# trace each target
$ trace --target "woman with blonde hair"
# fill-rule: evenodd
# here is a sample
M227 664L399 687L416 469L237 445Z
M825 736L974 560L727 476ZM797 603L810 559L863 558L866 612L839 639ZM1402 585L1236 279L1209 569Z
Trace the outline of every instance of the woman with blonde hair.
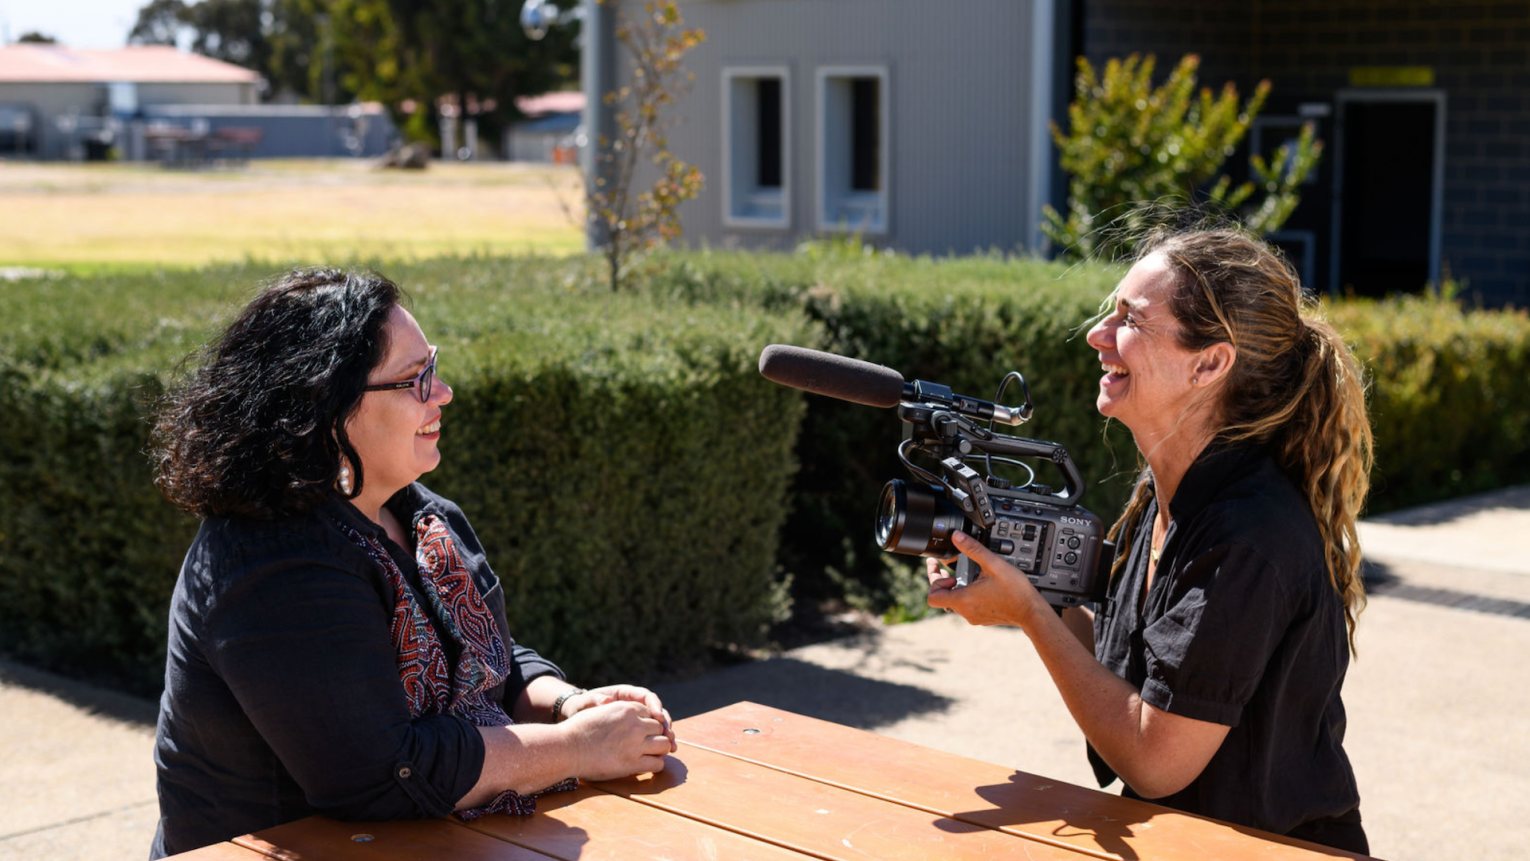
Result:
M1365 603L1355 523L1368 488L1372 447L1361 368L1333 328L1321 320L1288 264L1262 241L1231 230L1204 230L1163 237L1148 243L1111 298L1112 307L1087 335L1103 367L1096 407L1131 430L1145 465L1126 509L1110 533L1117 546L1106 601L1093 608L1054 612L1022 573L960 532L956 548L981 565L984 575L962 589L931 559L929 604L957 612L973 624L1012 624L1025 630L1087 740L1089 758L1103 787L1120 776L1127 796L1351 851L1367 852L1355 776L1343 748L1345 717L1340 691L1354 643L1356 616Z

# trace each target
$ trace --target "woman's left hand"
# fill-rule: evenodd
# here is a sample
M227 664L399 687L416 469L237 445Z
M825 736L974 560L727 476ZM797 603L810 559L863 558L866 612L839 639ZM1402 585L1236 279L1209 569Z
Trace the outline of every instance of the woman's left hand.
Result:
M961 588L936 559L926 559L926 567L930 583L928 602L931 607L953 611L973 625L1008 625L1023 626L1035 611L1038 603L1045 607L1045 602L1023 572L967 534L958 531L953 538L957 549L979 565L983 574Z
M628 701L642 704L647 707L652 717L663 725L665 736L669 739L672 753L676 751L675 737L671 719L657 695L644 687L632 685L611 685L592 689L582 694L571 697L564 706L565 717L570 717L582 710L613 702Z

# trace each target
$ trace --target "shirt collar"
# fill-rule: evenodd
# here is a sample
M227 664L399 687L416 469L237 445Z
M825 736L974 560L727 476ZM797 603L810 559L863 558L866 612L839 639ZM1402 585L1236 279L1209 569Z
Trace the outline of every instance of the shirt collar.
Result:
M401 521L412 529L421 517L427 514L445 515L434 498L426 494L421 485L416 482L408 485L390 497L385 504ZM385 530L360 512L351 501L332 488L321 507L338 520L364 534L380 538L387 536Z
M1214 500L1217 495L1236 479L1256 471L1268 457L1267 449L1262 444L1243 442L1213 442L1206 447L1187 470L1178 487L1169 506L1172 517L1176 520L1190 520Z

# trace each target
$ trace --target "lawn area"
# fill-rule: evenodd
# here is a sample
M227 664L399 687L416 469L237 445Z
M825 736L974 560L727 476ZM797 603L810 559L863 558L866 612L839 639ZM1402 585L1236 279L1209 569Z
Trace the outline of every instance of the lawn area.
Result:
M257 160L241 168L192 171L168 170L155 166L117 164L77 165L0 162L0 266L79 270L192 266L249 259L289 262L420 259L445 254L504 253L568 254L583 250L582 233L561 207L559 197L578 210L576 168L518 163L433 163L424 171L375 170L367 160Z

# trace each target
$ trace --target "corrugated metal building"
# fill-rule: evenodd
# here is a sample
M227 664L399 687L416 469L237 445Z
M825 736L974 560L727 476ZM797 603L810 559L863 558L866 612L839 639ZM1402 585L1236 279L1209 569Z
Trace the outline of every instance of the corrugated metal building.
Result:
M145 108L162 105L254 105L260 77L253 71L167 46L135 46L110 50L83 50L54 45L19 44L0 46L0 157L16 154L45 159L84 157L85 150L98 142L113 115L131 114Z
M1254 132L1224 167L1236 180L1246 177L1249 150L1268 154L1306 122L1315 122L1326 155L1279 239L1317 291L1364 293L1417 292L1447 276L1464 281L1468 296L1491 306L1530 302L1530 1L1488 0L1463 5L1437 0L1285 0L1279 3L1230 3L1213 0L691 0L679 5L687 26L703 27L708 39L684 60L696 77L690 96L673 111L682 121L670 136L673 152L702 169L708 188L681 211L687 242L784 248L804 237L854 229L874 243L921 254L1041 247L1037 228L1042 202L1065 205L1066 183L1047 132L1047 119L1065 117L1078 55L1098 61L1135 52L1154 52L1165 70L1187 52L1202 55L1201 84L1236 83L1245 95L1264 77L1274 88ZM629 62L612 37L613 12L586 0L585 91L604 94L624 84ZM592 97L585 119L592 140L610 132L610 117ZM629 15L639 0L620 0Z
M673 111L682 120L668 134L672 151L707 176L707 192L681 210L686 241L717 246L789 247L805 236L854 231L872 243L914 252L939 254L1036 247L1041 206L1051 198L1053 161L1047 129L1059 59L1053 0L959 0L935 4L920 0L697 0L680 5L686 26L703 28L707 40L686 56L685 65L695 75L690 93ZM586 3L586 91L608 92L622 85L628 64L612 43L613 13L607 7ZM611 127L591 98L591 140ZM634 14L640 3L623 0L624 14Z

